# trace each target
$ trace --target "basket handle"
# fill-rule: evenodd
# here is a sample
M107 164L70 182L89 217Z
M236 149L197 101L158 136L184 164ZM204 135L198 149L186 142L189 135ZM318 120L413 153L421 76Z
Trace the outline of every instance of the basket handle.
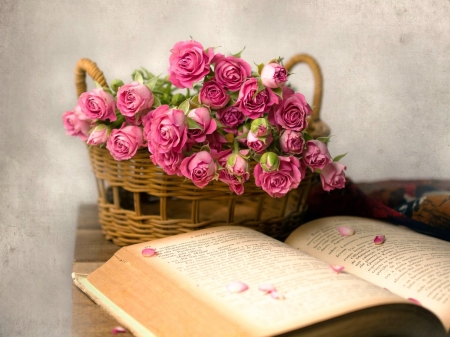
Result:
M312 57L306 54L296 54L288 60L285 64L285 68L289 71L296 65L302 63L306 63L310 68L313 74L315 83L314 93L313 100L313 112L310 118L308 128L308 132L315 138L324 136L328 136L330 133L330 129L320 118L320 112L322 100L323 90L323 79L321 70L316 60Z
M87 90L86 79L86 71L92 79L98 83L103 87L107 86L106 80L102 71L100 71L96 64L90 60L86 58L81 58L77 63L75 69L75 84L77 93L77 97L78 97Z

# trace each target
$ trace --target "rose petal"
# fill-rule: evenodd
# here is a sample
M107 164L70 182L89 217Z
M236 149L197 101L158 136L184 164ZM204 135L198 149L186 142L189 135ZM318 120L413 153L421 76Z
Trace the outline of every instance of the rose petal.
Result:
M265 284L260 284L258 287L258 289L266 293L267 294L276 291L276 288L271 284L267 283Z
M385 235L378 235L376 236L375 236L374 240L374 244L379 245L385 242Z
M341 265L330 265L330 267L334 272L339 273L343 271L345 267Z
M270 294L273 299L280 300L284 300L285 298L286 297L282 294L276 291L272 291Z
M111 332L112 334L125 333L127 332L126 329L120 326L116 326L118 327L113 328Z
M408 298L408 300L418 305L421 305L421 303L417 300L413 298Z
M142 251L142 255L145 257L150 257L154 255L155 255L156 251L155 249L149 248L144 248Z
M227 285L227 290L231 293L239 293L247 290L248 288L247 284L244 283L239 281L234 281L236 282L232 282Z
M338 227L339 233L343 236L350 236L355 234L355 230L353 228L346 226L340 226Z

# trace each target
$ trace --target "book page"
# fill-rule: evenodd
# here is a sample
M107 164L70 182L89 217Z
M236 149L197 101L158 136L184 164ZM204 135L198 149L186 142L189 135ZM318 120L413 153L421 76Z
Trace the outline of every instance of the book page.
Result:
M345 271L351 273L412 301L416 301L436 314L443 323L448 331L450 327L450 243L448 242L417 233L409 229L374 220L355 217L330 217L313 221L300 227L289 236L286 243L325 261L331 264L345 265ZM337 226L347 226L355 229L355 234L350 236L340 236ZM385 242L376 246L373 241L375 236L380 234L385 235Z
M127 247L123 249L128 255L123 255L124 260L134 255L153 270L161 271L169 279L204 302L244 325L250 325L256 335L272 335L292 330L363 308L381 304L407 302L392 293L347 273L338 274L332 271L328 264L290 247L281 242L244 227L217 227ZM258 285L271 283L285 299L275 299L259 290ZM230 293L226 286L233 281L240 281L246 283L250 289L241 293ZM156 250L157 254L149 258L143 258L141 252L146 246ZM116 255L121 258L120 250Z

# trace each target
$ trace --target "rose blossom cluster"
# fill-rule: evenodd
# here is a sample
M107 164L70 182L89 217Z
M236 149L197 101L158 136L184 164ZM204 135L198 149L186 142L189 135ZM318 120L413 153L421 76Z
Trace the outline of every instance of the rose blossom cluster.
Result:
M253 176L256 184L273 197L282 197L291 190L297 188L308 170L320 173L323 189L327 191L345 187L345 166L332 159L326 145L327 138L313 139L306 131L312 110L304 96L285 85L289 75L279 59L258 65L258 71L253 73L251 67L239 54L227 56L215 52L213 48L205 48L196 40L175 43L169 58L168 78L162 79L154 76L145 69L134 71L132 83L126 84L119 80L113 81L110 87L98 87L81 95L75 108L64 113L63 122L68 135L77 136L92 146L106 146L115 160L127 160L133 157L140 148L148 148L152 162L170 175L184 176L201 189L216 179L228 185L231 191L239 195L244 193L244 184ZM185 89L185 94L179 93L180 89Z

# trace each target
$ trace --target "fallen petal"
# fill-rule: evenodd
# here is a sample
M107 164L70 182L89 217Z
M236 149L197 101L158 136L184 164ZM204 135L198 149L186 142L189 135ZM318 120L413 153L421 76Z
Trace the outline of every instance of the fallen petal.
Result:
M239 293L247 290L248 288L248 287L245 283L238 281L234 281L236 282L232 282L227 285L227 290L231 293Z
M407 299L414 303L418 305L421 305L421 303L417 300L413 298L409 298Z
M377 235L374 239L374 244L379 245L383 243L384 243L385 239L385 235Z
M112 334L125 333L127 332L126 329L120 326L116 326L118 327L113 328L111 332Z
M343 271L345 267L341 265L330 265L330 267L334 272L339 273Z
M285 298L286 297L282 294L276 291L272 291L270 294L273 299L280 300L284 300Z
M156 250L151 248L146 248L142 250L142 255L145 257L149 257L153 256L156 252Z
M271 284L270 284L266 283L268 284L260 284L258 287L258 289L266 293L266 294L276 291L276 288Z
M338 226L339 233L343 236L350 236L355 234L355 230L353 228L346 226Z

